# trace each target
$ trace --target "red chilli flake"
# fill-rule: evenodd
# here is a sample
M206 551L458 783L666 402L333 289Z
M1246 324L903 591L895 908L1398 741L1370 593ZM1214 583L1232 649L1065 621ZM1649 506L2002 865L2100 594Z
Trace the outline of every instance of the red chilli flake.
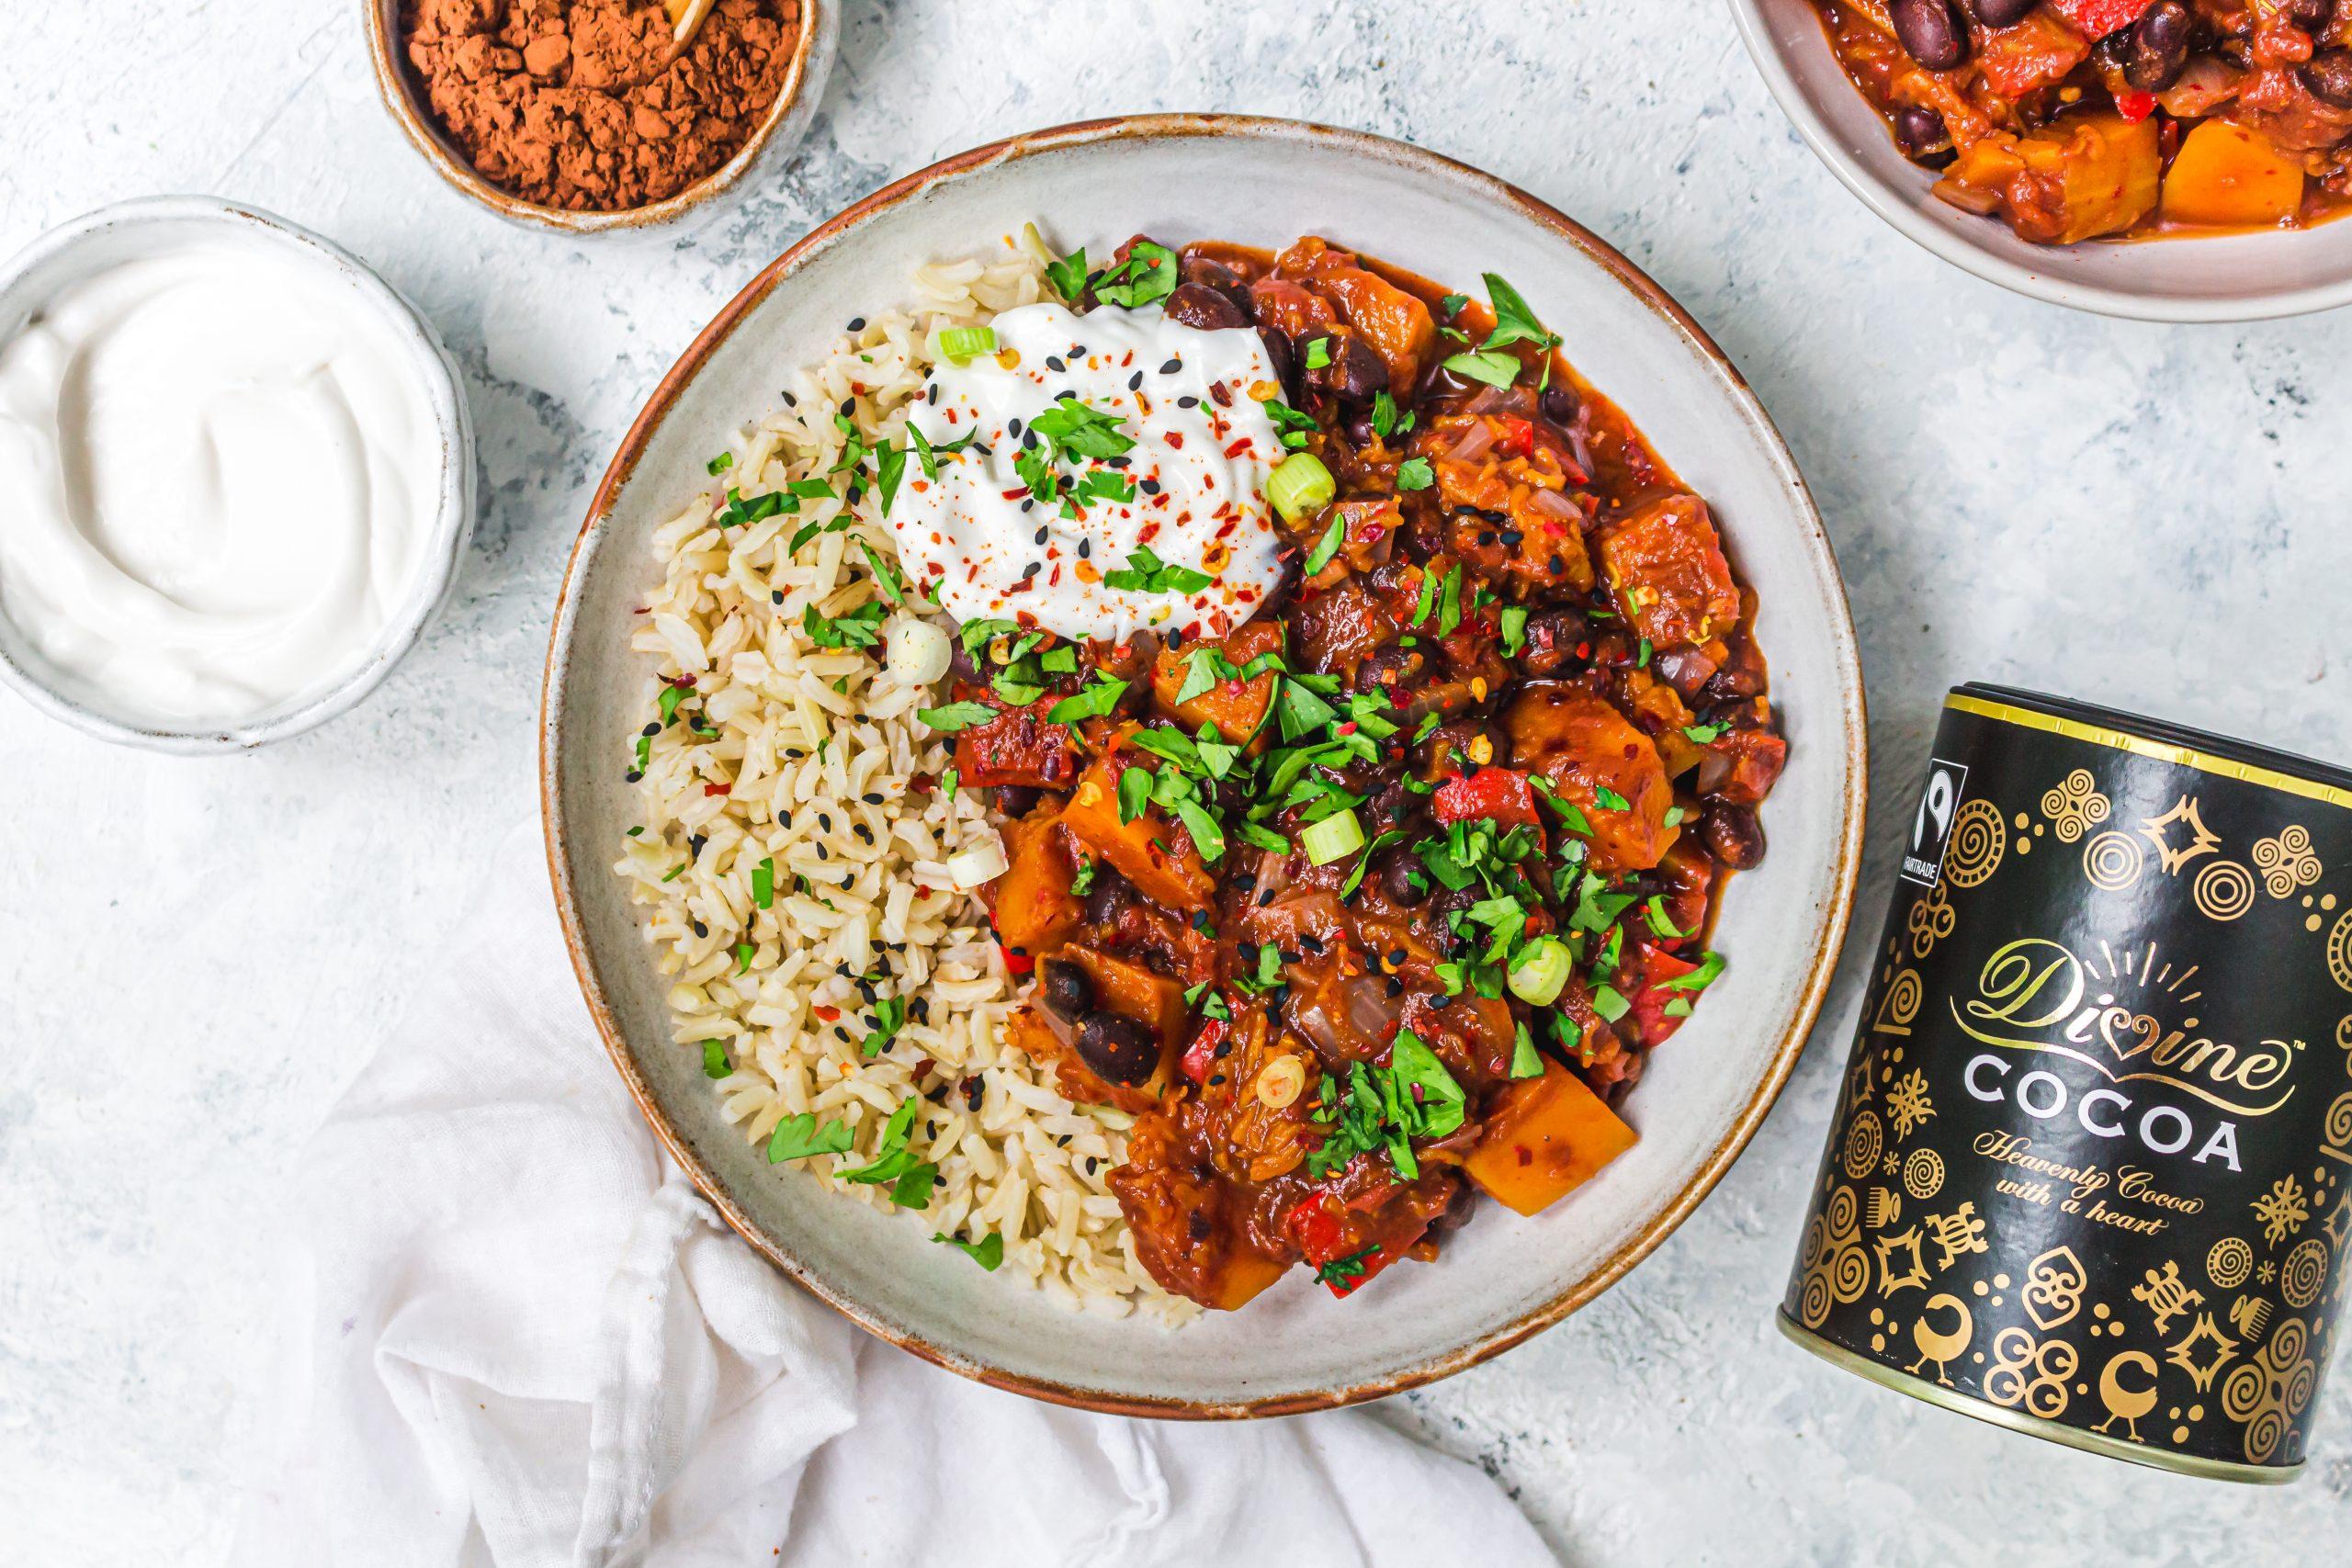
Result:
M729 783L704 785L704 795L710 797L724 796L729 794L732 786Z
M1251 440L1245 436L1235 441L1225 448L1223 455L1229 458L1240 457L1251 447Z
M842 1015L840 1009L823 1005L816 1005L811 1008L813 1015L822 1021L831 1023L838 1021Z

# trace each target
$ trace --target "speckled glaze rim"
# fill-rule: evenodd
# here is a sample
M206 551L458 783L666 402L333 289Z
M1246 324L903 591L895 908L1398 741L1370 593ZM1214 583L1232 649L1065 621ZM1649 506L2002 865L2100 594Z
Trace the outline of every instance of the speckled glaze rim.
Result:
M10 646L17 635L0 615L0 681L48 716L103 741L171 754L196 756L240 752L305 733L353 708L375 690L416 644L453 594L476 520L475 437L459 368L429 319L357 256L306 228L256 207L206 196L162 196L114 203L51 228L0 267L0 342L14 332L18 305L9 296L36 269L111 231L145 224L213 224L288 248L350 288L390 325L409 350L432 412L442 457L432 536L420 559L417 579L379 634L365 661L344 681L295 707L241 723L182 728L140 723L105 714L55 688L29 658ZM28 318L40 308L37 300L24 310Z
M397 44L399 0L364 0L365 24L377 86L382 102L409 141L444 180L503 218L522 225L582 235L645 230L673 222L736 185L774 144L797 142L820 102L838 48L839 18L836 0L800 0L801 28L783 87L761 124L726 164L676 195L655 203L613 211L575 211L526 201L481 176L446 137L415 93L413 76L400 57Z
M2201 299L2145 294L2058 277L1996 254L1963 233L1956 233L1923 217L1916 203L1922 187L1900 189L1858 161L1781 60L1758 0L1729 0L1736 29L1765 85L1804 141L1838 181L1883 220L1934 255L1992 283L2044 302L2123 319L2177 324L2204 324L2268 320L2324 311L2352 303L2352 274L2328 283L2270 291L2256 282L2233 298ZM1826 33L1814 39L1826 51L1830 48ZM2175 239L2162 243L2192 245L2196 241Z
M1457 161L1370 133L1276 118L1214 114L1155 114L1080 122L1009 138L951 157L885 186L809 231L751 282L694 342L657 388L610 464L583 521L556 610L544 685L540 758L543 822L555 901L588 1008L616 1067L666 1150L739 1235L797 1281L867 1330L931 1362L991 1386L1068 1406L1147 1418L1223 1419L1283 1416L1360 1404L1423 1385L1475 1366L1555 1325L1602 1292L1650 1254L1713 1190L1768 1114L1799 1056L1827 993L1849 922L1860 865L1867 795L1866 721L1858 649L1826 534L1793 458L1745 379L1703 330L1657 284L1589 231L1526 192ZM1804 981L1766 1070L1729 1130L1678 1191L1607 1258L1541 1305L1482 1337L1379 1379L1256 1399L1217 1402L1117 1393L1009 1371L889 1327L762 1233L671 1122L636 1066L599 981L562 847L566 826L558 778L563 716L560 675L575 627L574 581L589 544L659 425L714 351L772 290L876 216L940 185L1039 154L1100 142L1194 138L1318 141L1451 182L1468 198L1494 202L1551 231L1581 262L1600 266L1698 351L1722 378L1727 398L1763 442L1829 568L1825 586L1839 610L1831 634L1837 653L1847 797L1835 851L1834 897L1816 934Z

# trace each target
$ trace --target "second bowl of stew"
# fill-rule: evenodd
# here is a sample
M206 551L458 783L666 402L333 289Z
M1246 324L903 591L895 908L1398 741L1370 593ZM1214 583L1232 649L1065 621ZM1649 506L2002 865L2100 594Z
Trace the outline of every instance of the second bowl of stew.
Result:
M1810 145L1868 206L1928 250L1989 280L2051 301L2117 315L2171 321L2242 320L2301 313L2352 301L2352 227L2333 220L2352 206L2352 7L2325 0L1733 0L1740 30L1768 85Z

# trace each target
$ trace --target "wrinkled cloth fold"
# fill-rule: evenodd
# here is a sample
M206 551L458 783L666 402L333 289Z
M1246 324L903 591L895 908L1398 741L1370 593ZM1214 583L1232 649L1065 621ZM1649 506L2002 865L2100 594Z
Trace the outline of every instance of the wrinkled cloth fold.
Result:
M965 1381L870 1338L789 1282L730 1233L661 1150L604 1054L570 970L535 826L509 836L449 949L298 1162L276 1390L277 1452L248 1494L232 1561L243 1568L741 1568L752 1563L1170 1564L1282 1562L1298 1568L1476 1561L1488 1568L1532 1568L1554 1560L1492 1480L1358 1412L1229 1425L1138 1422L1054 1407Z

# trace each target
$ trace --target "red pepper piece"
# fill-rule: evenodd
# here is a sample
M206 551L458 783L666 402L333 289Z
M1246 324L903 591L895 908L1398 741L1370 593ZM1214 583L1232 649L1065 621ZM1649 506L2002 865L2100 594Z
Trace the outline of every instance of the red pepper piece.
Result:
M1009 973L1016 976L1027 976L1035 969L1035 960L1000 943L1000 951L1003 957Z
M1500 767L1483 767L1471 773L1448 780L1431 796L1432 813L1441 823L1482 819L1492 821L1500 829L1538 823L1537 808L1526 772Z
M2138 123L2145 120L2159 106L2154 94L2142 91L2128 91L2115 97L2115 104L2120 116L2129 123Z
M1689 1003L1696 1000L1697 993L1666 988L1667 983L1694 971L1699 965L1645 942L1638 944L1624 969L1634 983L1630 1010L1640 1027L1642 1041L1654 1047L1676 1031L1686 1020L1686 1016L1668 1015L1664 1010L1678 998Z
M1227 1027L1223 1021L1212 1020L1207 1021L1181 1058L1180 1069L1186 1078L1197 1085L1205 1081L1215 1056L1216 1048L1223 1041Z
M2095 42L2134 23L2154 4L2154 0L2048 0L2050 9L2057 13L2086 39Z
M1513 416L1502 416L1500 423L1504 432L1495 444L1494 451L1504 457L1527 457L1532 453L1533 439L1533 426L1530 421Z

